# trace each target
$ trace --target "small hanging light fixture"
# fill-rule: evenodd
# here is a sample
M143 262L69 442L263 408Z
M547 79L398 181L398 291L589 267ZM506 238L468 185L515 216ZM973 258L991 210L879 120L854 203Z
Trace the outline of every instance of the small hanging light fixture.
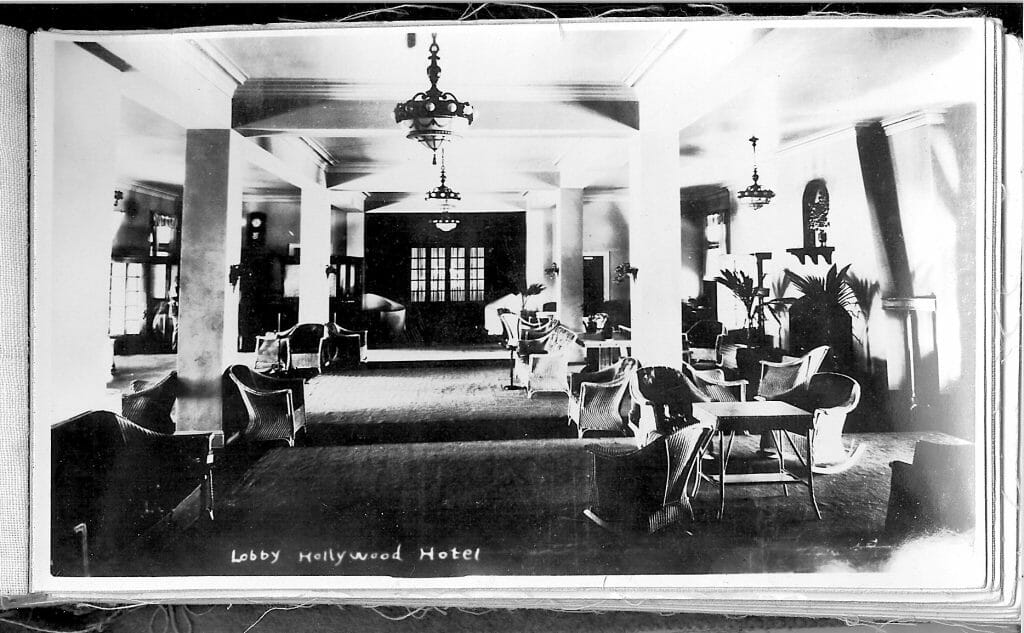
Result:
M441 69L439 65L439 47L436 40L436 34L432 34L432 43L429 48L430 53L427 74L431 84L427 90L416 94L407 101L397 104L394 110L396 123L408 123L409 127L407 138L417 140L434 153L433 164L436 164L436 152L447 141L455 136L456 129L472 124L474 115L473 106L467 102L461 102L451 93L441 91L437 86Z
M446 185L446 170L443 148L442 155L440 175L440 185L427 192L424 199L428 201L439 201L442 214L431 221L437 229L443 232L449 232L455 229L459 225L460 221L449 213L454 201L461 200L461 194L453 190Z
M765 188L758 184L759 177L757 169L756 152L756 144L759 139L753 135L749 140L752 146L752 150L754 161L752 180L752 184L737 194L739 198L747 201L751 208L756 210L768 205L771 201L775 194L772 190Z

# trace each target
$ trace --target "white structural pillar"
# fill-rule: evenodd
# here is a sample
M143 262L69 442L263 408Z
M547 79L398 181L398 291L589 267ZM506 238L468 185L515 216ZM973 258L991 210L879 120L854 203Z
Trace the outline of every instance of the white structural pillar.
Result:
M178 373L183 387L178 402L177 426L181 430L222 430L221 376L228 365L236 360L238 346L238 290L229 283L229 267L240 263L243 213L242 198L242 137L228 129L196 129L187 132L182 222L178 346Z
M48 424L94 408L106 408L106 384L110 377L112 343L108 335L111 223L119 217L113 205L116 179L116 143L120 118L120 72L73 44L41 38L33 52L34 91L38 94L34 144L39 151L33 173L34 203L32 253L35 264L32 281L34 338L32 352L35 411Z
M572 330L582 330L583 276L583 188L562 188L559 193L557 208L557 216L559 259L559 294L558 305L560 320Z
M334 192L332 201L334 206L343 215L345 244L335 246L348 257L364 257L365 247L365 216L364 212L366 196L361 192L352 191Z
M300 276L298 322L325 323L330 320L329 309L329 289L326 268L330 262L331 248L331 201L326 188L321 183L301 188L300 226Z
M539 304L558 300L559 295L558 284L558 276L548 276L545 271L556 259L554 248L554 237L555 229L553 225L554 210L550 200L535 194L531 194L526 197L527 205L525 216L526 246L526 276L529 283L542 283L547 287L538 300Z
M662 365L679 368L681 361L681 215L679 191L679 155L678 130L667 124L673 120L670 114L642 97L640 101L640 129L630 146L630 192L631 200L629 222L630 264L639 270L631 288L632 354L645 366Z

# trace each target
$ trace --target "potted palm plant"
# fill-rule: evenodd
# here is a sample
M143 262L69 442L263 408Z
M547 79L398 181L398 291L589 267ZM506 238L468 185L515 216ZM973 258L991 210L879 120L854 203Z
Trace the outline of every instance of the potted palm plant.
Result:
M759 287L751 276L742 271L735 271L723 269L715 280L731 292L743 305L745 309L742 342L751 347L770 346L770 342L764 332L764 314L765 306L763 299L767 296L768 292L766 288Z
M516 286L516 290L521 300L521 317L528 319L533 319L536 315L536 310L527 310L528 301L530 297L538 295L546 289L546 286L538 283L526 284L525 281L519 281Z
M852 316L857 310L858 302L848 276L849 264L840 269L833 264L824 276L803 276L787 270L785 274L790 283L802 296L795 300L789 309L791 346L794 353L801 354L821 345L827 345L831 348L832 358L839 368L848 368L853 359L853 343Z

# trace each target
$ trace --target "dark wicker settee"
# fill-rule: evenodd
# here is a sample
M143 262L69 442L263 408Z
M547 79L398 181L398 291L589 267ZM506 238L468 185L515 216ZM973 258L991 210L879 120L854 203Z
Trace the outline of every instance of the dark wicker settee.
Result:
M210 457L214 439L214 433L170 435L147 430L114 413L107 411L91 411L57 424L51 428L51 565L53 575L90 575L90 569L102 573L115 569L118 557L130 555L132 545L158 523L178 508L187 497L199 500L197 509L212 513Z

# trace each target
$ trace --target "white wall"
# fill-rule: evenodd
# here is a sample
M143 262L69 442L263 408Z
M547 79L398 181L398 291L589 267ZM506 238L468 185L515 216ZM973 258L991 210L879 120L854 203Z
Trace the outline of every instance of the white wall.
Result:
M614 278L614 271L617 265L629 262L628 200L623 196L622 198L602 197L584 200L583 227L583 252L608 252L608 268L610 277ZM610 279L608 300L629 300L629 283L616 283Z
M913 116L885 127L895 177L896 205L903 229L913 295L935 295L938 308L934 333L927 315L918 320L919 388L935 391L937 397L951 400L962 418L970 421L973 354L976 214L974 172L974 111L967 106L950 109L942 116ZM881 290L873 305L869 322L854 319L854 334L869 341L877 379L891 390L907 390L908 378L905 351L905 331L901 314L881 310L881 298L896 294L898 272L888 261L871 198L866 193L863 169L886 169L867 157L863 165L853 128L791 145L761 161L762 184L777 192L771 204L756 211L740 203L731 219L731 252L736 256L765 250L773 253L766 282L769 286L787 268L802 275L824 275L829 264L802 264L785 249L802 246L801 197L809 180L824 179L830 195L828 245L835 247L833 261L841 267L847 264L857 277L878 282ZM729 187L734 193L748 184L737 179ZM864 345L857 345L857 352L863 361ZM948 410L945 417L957 417Z

